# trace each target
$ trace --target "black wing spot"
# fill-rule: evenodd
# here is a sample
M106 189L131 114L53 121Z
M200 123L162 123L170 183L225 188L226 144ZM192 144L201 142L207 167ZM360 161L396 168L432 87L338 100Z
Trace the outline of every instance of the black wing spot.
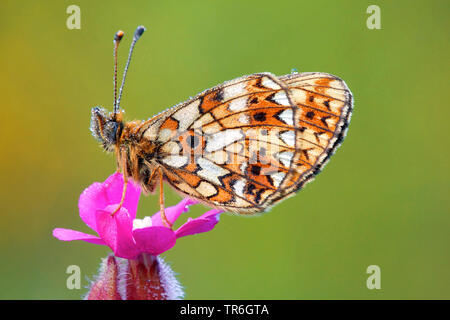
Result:
M254 86L258 88L265 88L262 84L262 77L261 77L259 78L258 78Z
M328 127L328 125L326 121L328 119L332 117L330 116L325 116L321 118L321 122L327 127Z
M274 186L274 182L271 176L269 175L265 175L266 178L268 182L271 186Z
M309 151L312 149L303 149L300 151L304 154L305 158L309 161L310 160L309 155Z
M198 108L200 113L202 114L205 113L204 108L203 110L202 106L204 102L204 96L202 95L199 99L199 104Z
M255 200L253 200L257 203L259 203L260 202L262 193L266 190L265 189L261 189L256 193Z
M216 92L216 94L213 99L214 100L218 102L222 102L224 98L223 95L223 91L224 90L220 89Z
M260 175L261 171L261 167L257 165L252 165L251 168L251 173L256 176Z
M265 100L271 102L271 103L280 104L278 103L274 100L274 97L276 93L273 93L271 94L265 98Z
M311 111L310 111L306 113L306 117L309 119L313 119L315 115L315 113Z
M259 122L266 121L266 113L264 112L258 112L253 115L253 118L257 121L261 121Z
M252 195L254 190L256 189L256 186L252 183L248 183L244 188L244 193Z

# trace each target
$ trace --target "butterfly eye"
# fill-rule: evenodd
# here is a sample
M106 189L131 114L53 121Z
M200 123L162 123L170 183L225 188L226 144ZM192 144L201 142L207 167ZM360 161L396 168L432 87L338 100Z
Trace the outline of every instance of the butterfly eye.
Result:
M111 144L115 144L116 142L117 132L118 124L117 122L112 120L108 120L106 123L106 125L104 131L104 136L110 145Z

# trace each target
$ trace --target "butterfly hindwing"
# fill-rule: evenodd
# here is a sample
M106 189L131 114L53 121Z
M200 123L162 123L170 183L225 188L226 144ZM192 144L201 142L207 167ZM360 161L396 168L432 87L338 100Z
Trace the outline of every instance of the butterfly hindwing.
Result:
M350 120L353 104L351 92L343 80L330 74L317 72L315 73L293 73L279 78L289 89L291 101L297 106L295 125L301 133L298 138L296 148L297 152L289 179L286 179L279 193L268 199L274 203L283 199L297 191L314 178L322 169L341 143L346 133Z

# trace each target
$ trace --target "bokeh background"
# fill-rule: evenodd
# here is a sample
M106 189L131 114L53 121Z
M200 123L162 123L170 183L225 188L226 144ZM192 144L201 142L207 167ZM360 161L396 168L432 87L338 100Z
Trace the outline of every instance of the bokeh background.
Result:
M322 173L300 193L272 209L270 213L257 218L246 218L224 215L214 231L183 239L164 256L177 273L189 299L449 299L450 295L449 108L449 1L324 1L234 1L22 1L2 0L0 4L0 80L2 123L0 127L0 204L0 299L78 299L87 291L66 289L66 267L75 264L81 267L84 287L96 272L101 258L108 254L109 248L83 243L64 243L52 238L52 228L65 227L89 232L78 216L77 204L79 193L94 181L102 181L115 170L115 159L101 150L89 132L90 108L98 104L111 108L113 98L112 77L112 36L119 28L126 32L119 59L123 69L132 32L138 24L148 27L134 54L122 104L129 119L145 119L216 84L247 74L266 71L281 75L292 70L329 72L345 79L355 96L355 110L346 140ZM381 30L368 30L366 8L373 3L381 7ZM66 9L71 3L81 7L81 30L68 30ZM381 290L368 290L366 269L370 264L381 267ZM155 196L141 199L138 214L141 218L158 210L158 200ZM176 204L181 198L166 187L167 204ZM190 214L195 216L205 211L205 207L197 206Z

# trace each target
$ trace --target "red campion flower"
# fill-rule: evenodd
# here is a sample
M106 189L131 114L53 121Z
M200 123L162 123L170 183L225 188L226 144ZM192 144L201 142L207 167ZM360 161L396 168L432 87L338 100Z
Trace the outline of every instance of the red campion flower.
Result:
M166 227L162 222L159 212L150 217L142 219L137 219L136 214L141 188L130 180L123 204L119 210L114 213L121 199L124 181L122 175L118 172L110 176L104 183L94 183L81 194L79 201L80 218L99 236L87 234L79 231L58 228L53 230L53 235L58 239L64 241L82 240L91 243L109 246L115 255L110 255L102 264L99 275L91 286L87 299L164 299L174 299L182 296L181 287L176 280L171 269L158 255L172 248L178 239L185 236L209 231L213 229L219 220L221 210L213 209L195 219L189 218L187 222L176 230ZM168 221L173 224L182 213L188 211L189 206L197 203L196 200L186 198L176 205L165 209L165 213Z

